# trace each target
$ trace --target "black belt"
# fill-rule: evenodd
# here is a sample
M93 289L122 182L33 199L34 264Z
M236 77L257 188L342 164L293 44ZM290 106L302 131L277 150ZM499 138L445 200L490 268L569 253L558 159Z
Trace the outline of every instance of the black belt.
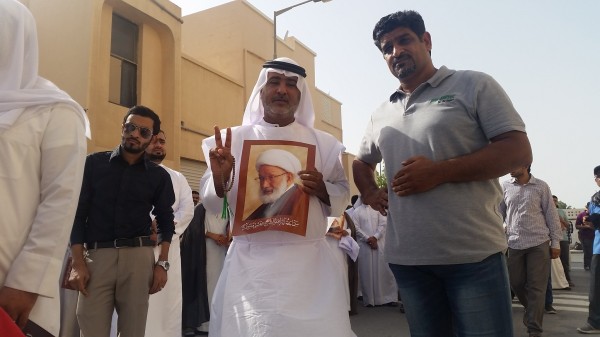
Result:
M155 241L151 240L149 236L139 236L141 237L116 239L112 241L98 242L94 242L86 243L87 249L115 248L134 247L153 246L157 245Z

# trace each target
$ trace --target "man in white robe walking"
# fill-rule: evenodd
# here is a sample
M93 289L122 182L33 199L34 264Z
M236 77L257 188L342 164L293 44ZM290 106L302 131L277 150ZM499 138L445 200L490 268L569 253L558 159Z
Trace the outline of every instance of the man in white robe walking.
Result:
M352 219L356 227L357 239L360 248L358 262L358 269L363 306L369 306L384 305L397 306L398 296L397 286L392 272L383 254L385 242L386 217L382 215L367 205L363 204L360 198L354 206L354 210L351 214Z

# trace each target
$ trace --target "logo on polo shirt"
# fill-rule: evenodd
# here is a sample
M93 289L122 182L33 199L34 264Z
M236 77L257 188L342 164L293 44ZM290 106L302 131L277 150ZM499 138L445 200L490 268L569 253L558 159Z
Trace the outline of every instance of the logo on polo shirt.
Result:
M430 103L435 103L439 104L452 101L455 99L455 95L453 94L449 95L445 95L438 98L434 98L430 100Z

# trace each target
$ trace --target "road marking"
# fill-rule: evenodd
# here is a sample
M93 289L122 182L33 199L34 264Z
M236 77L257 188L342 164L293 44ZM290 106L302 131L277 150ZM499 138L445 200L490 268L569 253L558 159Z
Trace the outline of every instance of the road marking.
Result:
M560 311L581 312L587 313L589 304L587 295L569 294L553 292L553 306L560 314ZM517 302L512 303L513 308L522 308L521 304Z

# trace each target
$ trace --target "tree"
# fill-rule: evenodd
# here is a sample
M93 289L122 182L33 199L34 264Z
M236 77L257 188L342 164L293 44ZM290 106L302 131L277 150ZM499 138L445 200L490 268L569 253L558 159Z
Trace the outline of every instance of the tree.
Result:
M375 174L376 185L380 188L386 188L387 186L387 180L385 175L381 173L376 171Z
M385 175L383 172L384 166L385 168L383 160L378 166L379 166L378 170L375 171L375 175L376 185L380 188L387 188L387 180Z

